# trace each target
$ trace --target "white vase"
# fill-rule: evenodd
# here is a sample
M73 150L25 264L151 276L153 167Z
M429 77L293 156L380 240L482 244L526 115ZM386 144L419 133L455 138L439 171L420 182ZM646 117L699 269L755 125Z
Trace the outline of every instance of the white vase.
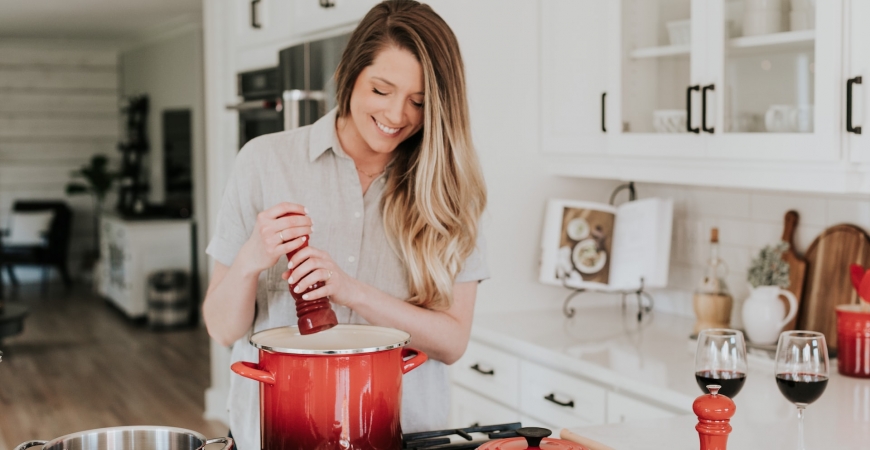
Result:
M746 335L749 341L758 344L767 345L776 343L783 327L794 318L797 312L797 300L792 293L777 286L759 286L750 290L750 295L743 304L742 315ZM785 296L789 303L788 313L786 314L785 306L779 299L780 295Z

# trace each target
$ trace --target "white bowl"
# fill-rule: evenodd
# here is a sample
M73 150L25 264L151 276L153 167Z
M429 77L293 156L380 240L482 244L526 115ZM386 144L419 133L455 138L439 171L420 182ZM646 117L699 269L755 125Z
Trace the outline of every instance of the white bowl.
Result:
M761 35L782 32L782 15L780 11L771 12L769 11L747 11L744 16L743 27L743 36L750 36Z
M745 10L748 11L781 11L783 4L782 0L744 0Z
M809 10L805 10L803 11L792 11L790 14L790 30L794 31L807 30L815 29L815 15L813 11Z
M655 110L653 113L653 129L659 133L680 133L687 132L686 123L686 110Z

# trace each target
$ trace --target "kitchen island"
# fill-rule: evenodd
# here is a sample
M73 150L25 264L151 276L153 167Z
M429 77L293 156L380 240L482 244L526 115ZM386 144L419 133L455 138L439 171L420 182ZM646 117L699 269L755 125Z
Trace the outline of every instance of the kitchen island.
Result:
M568 415L543 417L526 403L527 396L521 395L517 406L525 425L549 425L557 435L561 426L617 449L699 449L698 436L694 428L697 418L691 413L692 401L702 393L694 380L693 345L688 339L694 319L656 312L646 315L638 324L636 311L614 307L579 308L573 318L567 318L559 311L483 314L475 318L472 334L472 341L516 356L522 360L575 377L588 385L600 387L606 395L604 420L586 424L578 422ZM729 449L796 449L797 420L795 407L782 396L775 384L772 356L761 352L749 354L747 382L735 399L737 410L732 422L733 430L729 440ZM808 407L805 417L807 448L844 449L870 449L870 381L840 376L836 371L836 360L832 360L829 385L821 399ZM651 405L669 412L670 417L646 419L632 414L634 405L610 401L610 396L637 400L640 409ZM590 408L583 398L575 398L575 411ZM520 372L519 383L521 392L531 383ZM553 417L562 417L573 422L555 421ZM455 371L465 368L458 363ZM561 386L555 384L557 395Z

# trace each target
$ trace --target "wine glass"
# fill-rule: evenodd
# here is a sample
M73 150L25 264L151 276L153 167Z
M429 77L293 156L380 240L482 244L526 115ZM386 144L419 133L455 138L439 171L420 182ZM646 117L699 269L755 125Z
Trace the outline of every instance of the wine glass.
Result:
M785 331L780 335L777 350L775 368L776 383L780 391L788 400L796 405L798 412L798 450L804 450L803 411L807 406L820 398L827 386L829 362L825 337L822 333L810 331L798 331Z
M720 328L703 330L698 334L698 342L695 357L695 378L703 393L707 393L706 386L712 384L722 386L718 393L733 399L742 388L745 382L747 370L745 340L742 332L738 330Z

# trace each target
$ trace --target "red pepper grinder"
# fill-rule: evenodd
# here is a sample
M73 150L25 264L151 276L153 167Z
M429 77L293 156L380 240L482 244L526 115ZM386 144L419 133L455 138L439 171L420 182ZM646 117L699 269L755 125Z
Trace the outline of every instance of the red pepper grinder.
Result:
M318 281L303 292L297 293L295 291L296 284L289 284L290 292L295 301L296 312L298 320L297 322L300 334L307 335L317 333L332 328L338 324L337 317L332 309L328 298L323 298L308 300L303 300L302 295L324 286L326 283ZM299 251L308 246L308 235L299 248L286 254L288 261Z
M736 405L729 397L719 394L720 385L706 385L710 393L698 397L693 404L693 410L699 420L695 428L699 432L700 444L700 450L726 450L727 439L732 429L729 423L736 410Z

